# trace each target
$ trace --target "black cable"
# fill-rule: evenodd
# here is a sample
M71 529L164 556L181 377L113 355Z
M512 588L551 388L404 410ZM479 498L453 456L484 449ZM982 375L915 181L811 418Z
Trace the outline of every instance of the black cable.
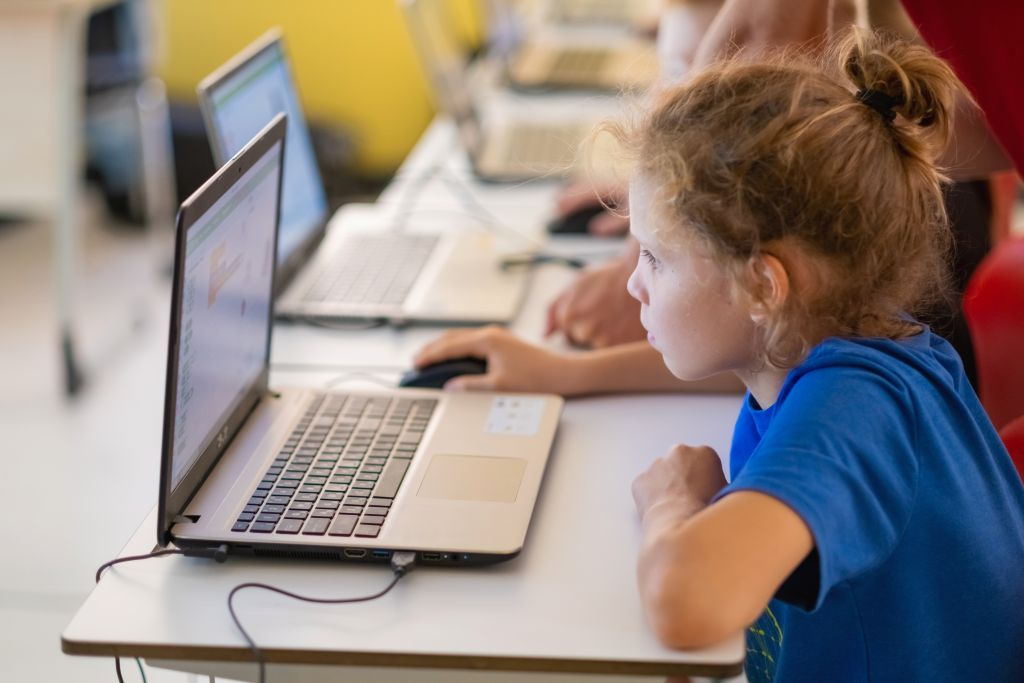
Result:
M103 572L108 568L120 563L139 560L168 555L177 554L186 554L181 549L165 549L142 555L128 556L114 559L105 563L98 568L95 575L95 581L98 583Z
M574 257L543 253L535 253L508 257L501 260L500 267L501 271L506 271L517 268L531 268L545 264L556 264L563 265L572 269L580 269L585 268L587 264L584 260Z
M164 549L143 555L128 556L114 559L105 563L98 568L95 575L95 582L98 584L103 573L107 569L117 564L125 562L147 559L161 556L179 554L185 554L181 549ZM117 678L119 683L124 683L124 680L121 668L120 657L115 655L114 659ZM143 683L148 682L140 659L136 656L135 660L141 676Z
M301 601L318 604L347 604L372 601L389 593L401 579L415 567L415 552L395 552L392 557L391 566L394 573L392 581L380 591L372 595L352 598L320 598L305 596L267 584L258 582L248 582L237 585L230 592L227 599L228 610L235 625L246 641L259 668L258 683L265 683L265 670L266 664L262 652L248 632L243 626L235 610L233 602L235 596L238 592L247 588L256 588L273 592Z

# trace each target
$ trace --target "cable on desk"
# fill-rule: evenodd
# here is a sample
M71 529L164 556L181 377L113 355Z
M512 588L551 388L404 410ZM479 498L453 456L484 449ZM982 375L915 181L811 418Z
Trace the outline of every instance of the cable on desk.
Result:
M556 264L563 265L572 269L582 269L586 267L587 263L582 259L574 257L543 253L533 253L506 257L501 260L500 267L501 271L506 271L518 268L531 268L545 264Z
M371 372L363 372L354 370L342 373L326 381L322 386L325 390L333 388L339 384L350 381L366 381L380 385L390 389L394 389L396 385L393 380L386 380Z
M383 319L378 319L363 321L350 321L323 319L310 316L303 316L296 319L312 326L338 331L359 331L379 328L386 325L387 321Z
M185 554L181 549L165 549L146 554L117 558L101 565L97 570L95 576L95 582L98 584L105 570L117 564L168 555ZM114 656L115 670L119 683L124 683L119 656ZM140 658L134 658L140 673L143 683L148 683Z
M410 551L399 551L392 554L391 565L393 577L390 583L378 592L367 596L351 598L320 598L302 595L264 583L256 582L248 582L237 585L230 592L227 599L227 605L233 622L246 641L259 668L258 683L265 683L265 672L266 664L262 651L240 621L233 603L235 595L246 588L256 588L269 591L304 602L319 604L348 604L372 601L389 593L403 577L415 568L415 553Z

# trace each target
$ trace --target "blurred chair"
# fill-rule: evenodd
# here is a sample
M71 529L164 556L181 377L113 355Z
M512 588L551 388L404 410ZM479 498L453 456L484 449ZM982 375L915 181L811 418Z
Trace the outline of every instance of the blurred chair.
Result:
M981 401L994 425L1001 433L1019 471L1024 477L1024 237L1005 239L994 248L977 269L969 282L964 299L964 307L977 357Z

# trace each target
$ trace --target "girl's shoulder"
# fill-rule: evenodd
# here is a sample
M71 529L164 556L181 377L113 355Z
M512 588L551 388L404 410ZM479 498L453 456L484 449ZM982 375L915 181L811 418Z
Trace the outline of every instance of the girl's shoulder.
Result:
M859 337L829 337L813 348L803 362L796 366L787 378L786 385L790 388L809 374L827 371L840 375L847 373L875 375L881 380L904 387L924 384L949 386L958 391L968 383L960 357L947 341L925 326L918 334L900 339Z

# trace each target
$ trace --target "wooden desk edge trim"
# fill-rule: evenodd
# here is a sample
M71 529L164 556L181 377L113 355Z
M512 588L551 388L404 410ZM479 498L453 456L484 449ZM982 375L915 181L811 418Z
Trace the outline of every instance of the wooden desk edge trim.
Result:
M636 661L571 660L527 657L496 657L473 655L441 655L362 652L329 652L320 650L262 649L267 664L321 665L509 671L526 672L606 674L666 676L675 675L693 675L713 677L728 677L738 675L743 669L744 659L734 663L718 665L695 663L655 663ZM136 657L167 660L237 662L252 662L251 652L246 648L150 645L126 643L117 645L69 640L62 635L61 641L62 651L67 655Z

